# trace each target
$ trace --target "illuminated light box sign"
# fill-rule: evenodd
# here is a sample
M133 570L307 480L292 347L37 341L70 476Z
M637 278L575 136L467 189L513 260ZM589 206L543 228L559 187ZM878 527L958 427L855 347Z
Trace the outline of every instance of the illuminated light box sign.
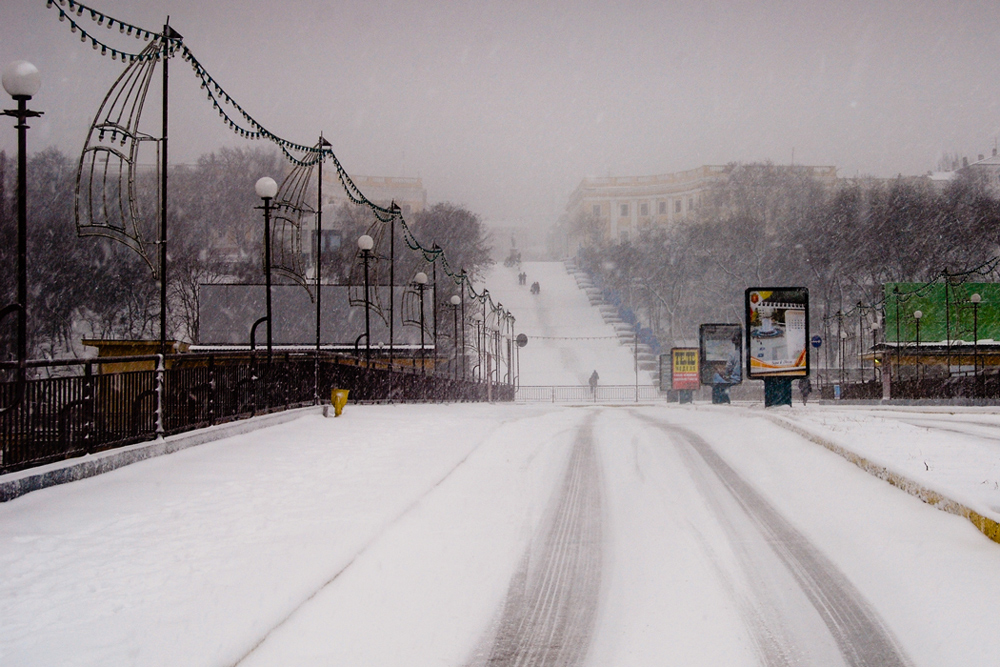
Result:
M751 287L745 291L745 304L747 339L747 375L751 378L782 377L803 377L809 374L808 342L809 338L808 289L803 287Z
M699 328L699 367L701 383L705 385L741 385L743 364L742 354L743 346L743 327L739 324L702 324Z
M697 390L700 386L700 381L698 369L698 362L699 352L698 348L671 348L672 369L671 378L673 390Z

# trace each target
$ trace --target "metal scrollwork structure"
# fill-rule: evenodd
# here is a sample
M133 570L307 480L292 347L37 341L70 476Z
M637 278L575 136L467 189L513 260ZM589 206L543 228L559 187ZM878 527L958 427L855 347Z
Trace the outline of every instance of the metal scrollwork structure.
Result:
M129 64L109 90L89 130L78 168L75 198L76 225L79 237L96 236L113 239L134 250L147 264L155 276L159 277L155 235L160 225L159 206L163 194L157 184L156 197L157 205L153 211L143 210L136 188L140 150L145 142L152 142L156 151L156 183L159 184L160 145L163 140L139 131L140 119L162 46L162 40L158 39L151 42L141 53L139 58Z

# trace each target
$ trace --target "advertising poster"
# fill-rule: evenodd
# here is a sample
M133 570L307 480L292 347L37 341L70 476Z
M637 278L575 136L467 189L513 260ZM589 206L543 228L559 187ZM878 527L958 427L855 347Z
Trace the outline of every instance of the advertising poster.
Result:
M702 324L699 328L699 360L700 380L703 385L725 385L729 386L741 384L743 365L743 328L741 324Z
M809 338L808 313L808 289L803 287L759 288L755 287L746 289L745 297L748 355L747 373L749 378L784 377L796 377L807 376L809 372L809 358L807 347Z
M698 362L699 350L695 348L672 348L671 352L672 364L672 390L696 390L700 388L700 380L698 370Z
M669 378L672 377L672 354L660 354L658 359L659 365L659 387L661 392L668 392L671 388Z

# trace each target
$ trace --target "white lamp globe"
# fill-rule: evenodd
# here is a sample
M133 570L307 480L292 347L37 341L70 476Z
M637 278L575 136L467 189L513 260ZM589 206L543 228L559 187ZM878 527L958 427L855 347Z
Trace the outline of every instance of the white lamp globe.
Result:
M358 238L357 244L360 250L365 251L369 251L373 248L374 242L371 236L367 235L363 235Z
M425 285L428 281L428 278L425 272L418 272L414 277L414 282L421 285Z
M264 176L258 180L255 185L255 190L258 196L264 199L271 199L276 196L278 188L277 184L273 178Z
M2 75L2 85L6 92L16 99L20 97L31 98L39 90L41 81L38 69L29 62L21 60L9 63L4 69Z
M450 303L454 306L458 306L461 302L461 298L457 295L453 295L450 299Z

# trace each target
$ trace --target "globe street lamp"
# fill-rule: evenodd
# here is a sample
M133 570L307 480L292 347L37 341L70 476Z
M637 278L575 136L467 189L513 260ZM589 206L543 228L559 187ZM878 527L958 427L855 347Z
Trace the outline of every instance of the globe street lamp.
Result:
M418 292L420 303L420 348L421 374L425 374L425 331L424 294L428 280L428 276L423 272L419 272L415 274L413 281Z
M979 293L975 293L970 296L970 300L973 306L974 316L974 370L975 392L976 397L980 395L979 386L978 359L978 308L982 298Z
M365 354L366 364L370 364L370 302L369 279L369 263L374 242L371 236L367 235L363 235L358 238L357 244L362 254L364 269L364 294L365 316L365 337L366 343Z
M457 295L453 295L449 301L453 311L453 333L454 355L454 359L453 376L456 381L458 378L458 361L459 341L458 318L458 311L463 299Z
M272 312L271 289L271 259L270 236L270 207L271 201L277 194L278 186L274 179L269 177L262 177L256 182L255 187L256 194L263 199L263 205L257 208L263 208L265 225L264 230L265 262L266 306L266 323L267 357L268 365L272 360Z
M43 112L27 110L27 103L37 92L40 87L40 76L36 67L25 61L15 61L5 67L2 74L2 86L17 103L17 110L4 110L3 114L17 118L16 128L18 135L18 192L17 215L18 226L17 257L17 301L0 311L0 320L14 312L18 314L17 335L18 375L15 405L21 401L26 379L27 341L27 278L26 257L27 253L26 214L27 191L26 176L26 132L29 127L26 123L28 118L41 116Z

